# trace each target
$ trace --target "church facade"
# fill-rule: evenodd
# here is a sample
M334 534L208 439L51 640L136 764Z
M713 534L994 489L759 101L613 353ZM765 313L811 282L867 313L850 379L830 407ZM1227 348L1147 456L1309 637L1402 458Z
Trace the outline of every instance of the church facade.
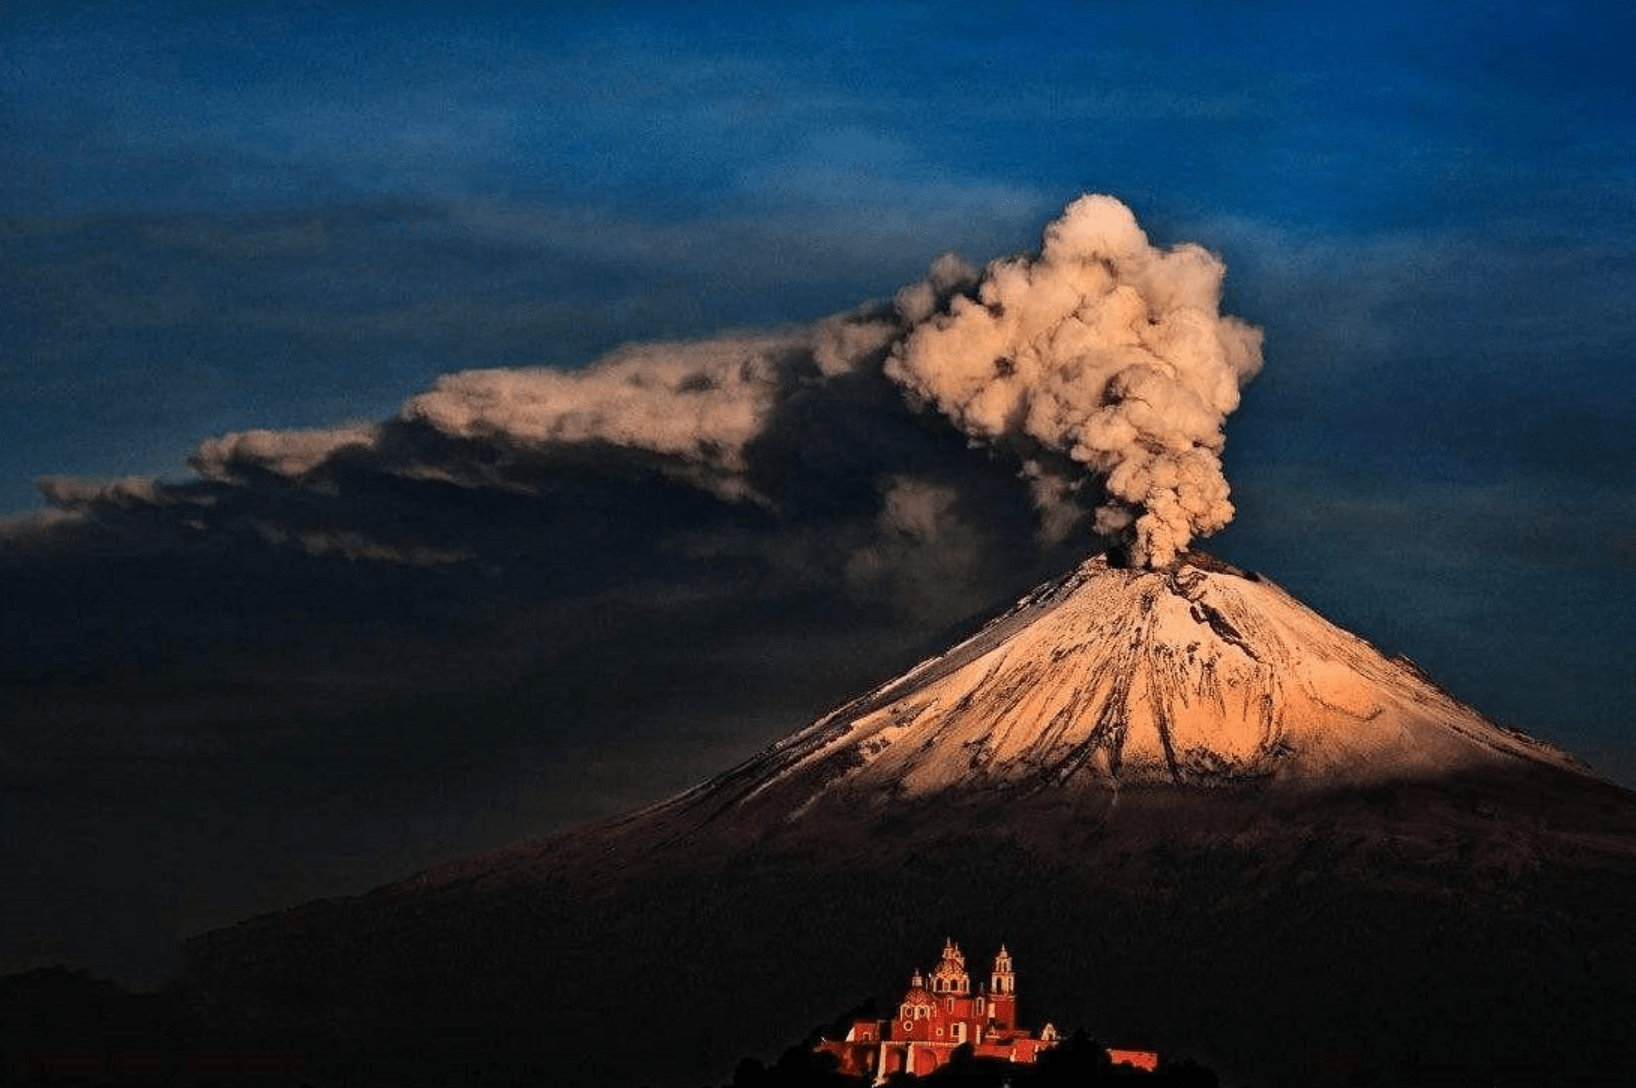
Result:
M842 1040L821 1039L817 1049L838 1055L841 1073L872 1077L877 1085L900 1070L922 1076L945 1064L956 1049L969 1043L975 1055L1031 1064L1039 1052L1054 1046L1059 1039L1055 1028L1048 1023L1037 1036L1017 1024L1015 972L1009 951L1002 945L995 958L987 985L979 984L974 992L961 949L951 940L947 940L938 967L927 977L916 970L892 1020L855 1020Z

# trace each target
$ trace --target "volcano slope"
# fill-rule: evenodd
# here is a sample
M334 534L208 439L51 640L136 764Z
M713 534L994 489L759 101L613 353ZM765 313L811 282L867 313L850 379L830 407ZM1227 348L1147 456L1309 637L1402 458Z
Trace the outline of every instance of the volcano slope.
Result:
M1238 1084L1611 1083L1636 1074L1636 799L1552 748L1486 721L1401 659L1388 659L1262 579L1193 553L1164 571L1119 570L1100 557L1034 592L970 638L686 794L628 816L449 864L353 899L317 902L194 939L185 991L197 1012L228 1037L308 1049L320 1074L356 1082L546 1076L555 1083L688 1085L725 1077L741 1054L769 1054L870 994L895 1002L909 967L933 955L943 937L1015 951L1022 1017L1206 1062Z

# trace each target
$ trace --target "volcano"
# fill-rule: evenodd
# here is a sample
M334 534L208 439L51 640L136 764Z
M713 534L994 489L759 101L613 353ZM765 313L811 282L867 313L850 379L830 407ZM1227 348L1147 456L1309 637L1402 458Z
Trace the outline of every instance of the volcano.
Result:
M1025 1016L1211 1063L1230 1079L1266 1084L1618 1082L1636 1063L1628 1020L1636 1005L1636 799L1556 749L1493 723L1440 689L1406 658L1388 658L1262 578L1196 553L1159 570L1123 569L1100 556L1034 591L960 643L683 795L617 819L445 865L354 899L318 902L194 939L186 988L197 1012L230 1036L301 1046L351 1080L484 1077L495 1065L580 1084L689 1084L725 1076L740 1055L775 1050L870 994L895 998L900 964L947 934L1015 950Z

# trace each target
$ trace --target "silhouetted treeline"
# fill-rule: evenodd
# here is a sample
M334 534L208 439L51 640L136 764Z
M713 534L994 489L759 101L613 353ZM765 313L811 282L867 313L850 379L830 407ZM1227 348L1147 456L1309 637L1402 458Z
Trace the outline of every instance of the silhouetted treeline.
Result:
M1149 1072L1111 1063L1106 1047L1080 1030L1055 1048L1042 1052L1034 1065L1017 1064L1001 1059L975 1056L969 1043L955 1050L949 1062L925 1077L900 1072L887 1077L887 1086L923 1085L928 1088L1046 1088L1108 1083L1171 1088L1215 1088L1220 1083L1214 1072L1191 1061L1162 1062L1157 1071ZM841 1075L835 1055L814 1050L819 1032L805 1042L790 1048L771 1066L751 1057L741 1061L728 1088L855 1088L872 1083L873 1077ZM851 1015L841 1020L850 1024Z

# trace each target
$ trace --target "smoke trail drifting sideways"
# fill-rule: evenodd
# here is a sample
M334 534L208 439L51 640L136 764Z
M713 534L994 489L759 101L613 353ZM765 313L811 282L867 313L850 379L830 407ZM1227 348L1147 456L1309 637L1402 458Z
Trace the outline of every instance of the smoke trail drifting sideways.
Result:
M689 343L624 347L577 373L541 368L466 371L440 377L433 389L406 403L402 414L449 436L532 448L601 446L638 454L669 475L709 491L727 502L759 498L749 479L745 447L766 429L776 395L799 360L810 358L810 346L802 335L723 336Z
M1261 331L1219 311L1223 263L1193 244L1164 251L1152 246L1127 207L1109 196L1090 195L1079 198L1046 230L1041 255L998 260L987 268L973 296L955 295L946 311L928 316L896 346L884 369L914 398L939 410L977 443L1011 445L1022 455L1047 523L1065 521L1061 509L1086 480L1071 476L1063 458L1095 476L1105 494L1094 518L1098 533L1123 538L1134 563L1162 567L1194 538L1222 528L1234 514L1220 460L1225 419L1239 404L1239 389L1261 368Z

